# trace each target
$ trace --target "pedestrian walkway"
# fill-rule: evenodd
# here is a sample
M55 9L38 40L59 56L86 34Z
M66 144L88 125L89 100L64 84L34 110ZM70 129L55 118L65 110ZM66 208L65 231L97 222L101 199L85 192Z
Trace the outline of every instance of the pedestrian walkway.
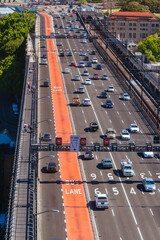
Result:
M24 82L24 102L22 97L22 106L20 115L19 126L20 130L19 137L17 159L15 182L13 192L13 197L11 206L12 210L9 225L9 230L8 239L16 240L18 239L22 240L23 239L34 239L34 223L33 225L34 213L34 171L31 154L31 149L30 143L31 145L32 123L32 111L35 111L32 108L32 102L34 91L28 92L29 86L32 90L33 83L35 76L35 57L33 49L32 39L28 34L27 43L27 58L29 61L26 67L26 71L27 73ZM27 131L24 127L26 123L28 127ZM30 83L28 87L28 82Z

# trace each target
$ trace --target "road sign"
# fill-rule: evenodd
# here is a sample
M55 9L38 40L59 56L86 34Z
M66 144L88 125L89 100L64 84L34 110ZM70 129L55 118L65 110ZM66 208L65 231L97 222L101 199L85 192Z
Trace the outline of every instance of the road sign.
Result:
M80 140L80 139L79 135L71 135L70 138L70 151L73 152L79 152Z

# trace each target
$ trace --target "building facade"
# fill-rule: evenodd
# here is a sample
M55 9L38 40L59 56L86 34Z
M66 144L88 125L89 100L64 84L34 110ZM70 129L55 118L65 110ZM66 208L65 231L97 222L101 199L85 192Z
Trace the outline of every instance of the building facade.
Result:
M156 17L151 13L141 12L115 12L109 16L107 20L108 30L113 33L114 33L115 36L121 40L130 40L134 42L134 43L138 43L139 41L143 41L144 39L150 35L154 34L159 28L160 30L160 18Z

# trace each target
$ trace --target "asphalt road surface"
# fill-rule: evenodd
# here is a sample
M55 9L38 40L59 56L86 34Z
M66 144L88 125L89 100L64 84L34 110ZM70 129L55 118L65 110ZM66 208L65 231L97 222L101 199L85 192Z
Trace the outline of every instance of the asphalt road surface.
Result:
M159 180L160 178L159 159L155 158L145 159L139 154L132 152L120 153L122 152L110 152L108 153L96 152L93 160L84 160L83 153L78 153L78 158L87 199L93 230L95 235L95 239L119 239L123 240L142 239L148 240L153 239L160 239L160 209L159 205L160 193ZM87 43L81 43L82 39L53 39L60 68L62 73L62 77L72 125L73 133L82 137L86 137L88 142L102 141L100 136L105 134L107 128L115 128L117 137L116 142L124 142L120 137L120 132L124 129L128 129L131 123L137 123L140 128L140 133L135 134L131 134L131 140L126 142L133 142L142 143L152 141L153 133L143 116L132 100L128 101L121 100L121 96L124 92L116 76L116 72L112 72L103 61L96 51L96 58L102 66L102 70L94 70L96 64L89 68L81 68L77 67L80 61L84 59L80 52L85 51L90 61L95 56L89 55L94 48L93 44L87 40ZM38 239L67 239L67 233L60 180L60 172L50 174L46 173L45 167L47 162L54 161L58 163L58 153L42 152L39 155L38 207L39 211L44 213L38 215ZM39 64L38 128L39 133L50 132L53 138L55 137L54 118L53 107L50 87L45 88L40 86L46 79L50 81L48 66ZM108 210L95 210L94 195L99 192L107 193L109 197L109 202L110 206ZM135 174L133 177L123 177L120 170L120 161L130 159L133 163ZM101 91L108 88L109 85L113 85L115 89L115 93L108 93L108 99L111 99L114 104L113 109L107 109L103 107L105 100L98 98ZM68 20L76 19L75 14L73 18L68 15L65 19L59 18L53 12L52 16L58 20L53 22L53 26L58 25L62 29L54 29L63 34L72 27L65 29L65 26L69 26ZM142 179L145 177L152 177L157 184L157 191L152 193L144 192L142 186ZM75 107L71 106L72 98L78 96L82 102L84 98L90 98L92 105L87 107L81 106ZM92 79L95 72L98 72L101 77L105 73L109 75L109 80L92 80L92 84L88 86L84 85L84 80L88 78ZM111 158L113 162L113 169L102 169L101 160L105 158ZM97 121L99 125L99 131L94 133L87 131L90 121ZM43 54L47 52L45 40L41 40L38 49L40 62ZM45 34L45 24L44 19L41 15L40 20L39 29L41 35ZM79 95L76 91L79 86L84 86L85 93ZM70 74L63 74L64 68L70 68ZM80 75L80 81L73 81L74 75ZM82 76L84 70L88 70L90 76ZM61 50L65 53L65 57L58 57ZM80 25L80 21L72 22L73 25ZM73 53L72 57L66 56L69 51ZM50 212L54 209L61 211L57 213ZM70 66L71 62L75 62L76 66ZM63 46L56 46L60 41ZM56 13L61 7L54 9ZM83 30L76 35L82 34ZM48 12L50 11L48 6Z

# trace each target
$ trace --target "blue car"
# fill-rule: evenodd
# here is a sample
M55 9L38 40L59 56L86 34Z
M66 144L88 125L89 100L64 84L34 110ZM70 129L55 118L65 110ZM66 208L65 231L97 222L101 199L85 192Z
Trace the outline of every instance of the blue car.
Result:
M72 28L69 30L73 31L76 29Z
M111 100L106 100L106 102L105 107L108 108L113 108L113 104Z

